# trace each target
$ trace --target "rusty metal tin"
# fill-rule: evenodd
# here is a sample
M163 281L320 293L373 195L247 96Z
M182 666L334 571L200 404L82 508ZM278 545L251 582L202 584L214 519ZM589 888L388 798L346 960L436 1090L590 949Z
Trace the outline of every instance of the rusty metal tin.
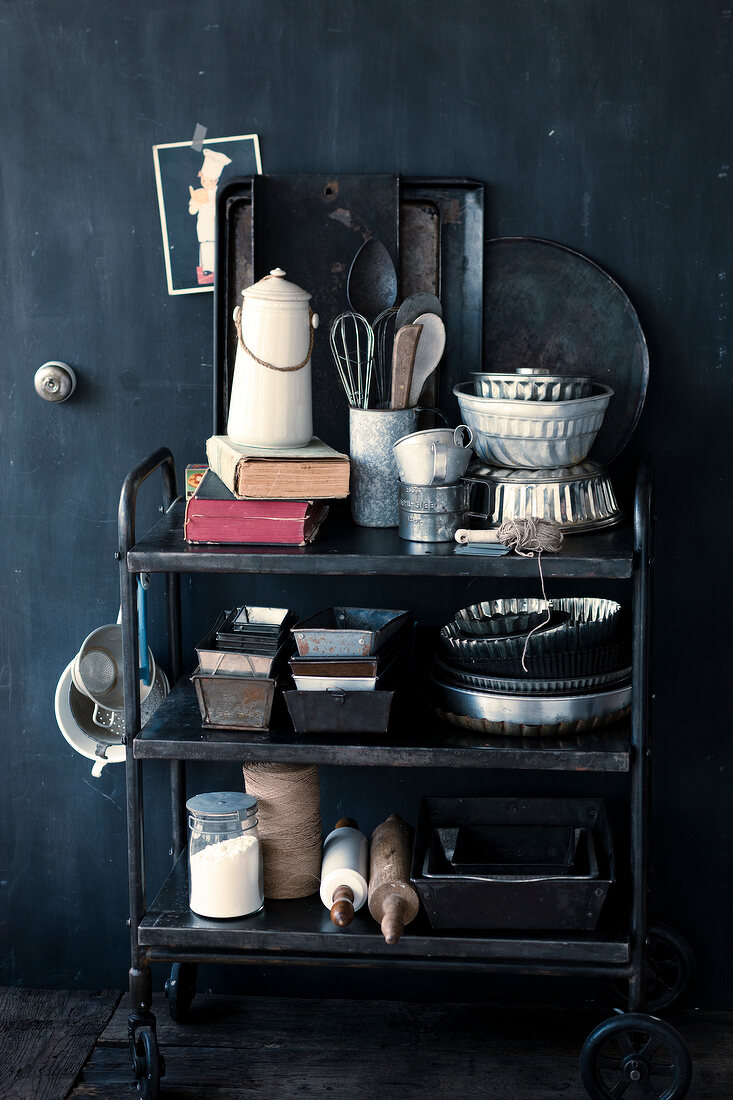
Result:
M371 656L377 653L383 644L408 622L410 615L409 611L364 608L334 607L325 609L297 624L292 629L299 655L303 657L352 657Z
M286 691L284 696L296 733L303 734L336 735L345 741L350 735L383 734L387 732L391 707L395 693L391 691L348 691L331 689L327 691Z
M264 730L268 729L277 681L267 678L214 673L209 675L197 669L191 677L195 687L203 724L206 727L245 730Z

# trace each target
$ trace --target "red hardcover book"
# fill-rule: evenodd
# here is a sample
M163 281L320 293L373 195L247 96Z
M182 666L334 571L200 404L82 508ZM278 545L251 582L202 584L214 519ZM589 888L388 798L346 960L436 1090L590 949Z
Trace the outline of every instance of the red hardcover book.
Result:
M328 506L319 501L271 500L237 499L210 468L205 474L193 496L187 501L184 522L184 539L190 543L304 545L313 539L328 513Z

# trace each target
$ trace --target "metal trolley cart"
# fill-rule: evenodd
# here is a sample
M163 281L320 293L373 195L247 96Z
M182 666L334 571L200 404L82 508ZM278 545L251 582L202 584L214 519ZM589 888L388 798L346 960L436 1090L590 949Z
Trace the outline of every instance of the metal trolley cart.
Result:
M191 683L182 676L180 574L378 575L411 578L536 578L537 562L520 556L478 557L412 555L393 529L364 530L334 515L318 541L299 554L245 547L189 547L182 538L184 502L177 497L175 468L171 452L163 447L135 468L125 480L119 503L119 557L123 632L131 959L129 1041L139 1093L148 1100L158 1097L165 1064L158 1047L152 1004L151 963L172 963L167 989L172 1018L183 1020L195 994L197 964L207 962L315 962L453 971L457 968L501 972L596 976L612 980L626 996L627 1012L613 1016L590 1033L581 1053L581 1077L591 1098L644 1097L674 1100L686 1094L692 1070L685 1043L669 1024L646 1013L667 1007L684 989L692 963L685 941L669 928L649 924L647 915L650 797L650 696L651 476L648 463L641 466L636 487L633 521L607 531L566 539L561 553L544 559L545 577L626 582L631 594L633 683L630 722L569 739L465 736L450 726L419 727L382 744L341 744L301 741L283 729L274 737L255 733L207 740ZM561 772L623 773L628 781L629 897L624 928L584 933L436 933L420 916L394 948L386 945L377 924L360 912L347 932L334 928L317 895L297 901L271 902L255 917L218 923L197 917L189 910L186 845L185 761L246 761L500 769ZM166 574L171 691L141 732L140 725L136 591L139 574ZM145 898L142 789L145 760L170 760L174 862L171 872L151 906ZM163 474L163 518L138 542L135 531L136 499L141 484L158 469Z

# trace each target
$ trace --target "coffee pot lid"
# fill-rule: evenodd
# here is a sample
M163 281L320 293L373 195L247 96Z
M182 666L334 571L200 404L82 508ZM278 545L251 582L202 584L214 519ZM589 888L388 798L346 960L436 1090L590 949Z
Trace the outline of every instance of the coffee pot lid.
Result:
M311 297L310 293L293 283L286 280L284 270L280 267L271 270L269 274L242 291L243 298L252 299L285 302L308 301Z

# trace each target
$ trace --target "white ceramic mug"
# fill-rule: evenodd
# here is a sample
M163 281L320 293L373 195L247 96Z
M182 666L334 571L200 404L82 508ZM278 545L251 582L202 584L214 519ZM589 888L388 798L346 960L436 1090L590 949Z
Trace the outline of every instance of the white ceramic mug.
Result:
M472 432L468 426L461 424L454 429L446 428L434 428L416 432L401 438L394 445L393 449L401 482L406 484L427 486L456 484L466 471L472 454Z

